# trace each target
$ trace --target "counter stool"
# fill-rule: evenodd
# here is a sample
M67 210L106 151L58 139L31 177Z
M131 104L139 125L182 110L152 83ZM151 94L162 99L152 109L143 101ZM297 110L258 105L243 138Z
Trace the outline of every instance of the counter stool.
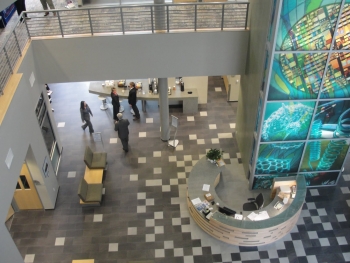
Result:
M98 96L98 99L102 101L102 105L100 107L101 110L107 110L108 106L107 108L106 97L102 96Z

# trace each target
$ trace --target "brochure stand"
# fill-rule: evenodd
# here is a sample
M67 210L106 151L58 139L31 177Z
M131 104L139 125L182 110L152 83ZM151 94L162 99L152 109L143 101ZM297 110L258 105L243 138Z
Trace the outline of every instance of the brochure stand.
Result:
M175 131L174 135L173 140L169 140L168 142L168 146L177 147L177 146L179 142L180 141L175 139L176 137L177 130L178 124L178 118L172 115L171 116L172 120L171 121L171 125L169 129L169 139L170 137L170 132L172 127L176 128L175 129Z

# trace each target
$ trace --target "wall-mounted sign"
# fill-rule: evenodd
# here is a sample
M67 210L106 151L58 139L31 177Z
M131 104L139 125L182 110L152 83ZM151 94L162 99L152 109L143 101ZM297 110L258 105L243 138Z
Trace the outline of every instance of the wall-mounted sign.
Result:
M10 169L12 161L14 156L13 157L13 153L11 149L12 148L10 148L6 157L5 162L8 168L9 169Z
M44 161L42 168L42 172L43 171L45 177L49 177L49 169L48 158L46 155Z

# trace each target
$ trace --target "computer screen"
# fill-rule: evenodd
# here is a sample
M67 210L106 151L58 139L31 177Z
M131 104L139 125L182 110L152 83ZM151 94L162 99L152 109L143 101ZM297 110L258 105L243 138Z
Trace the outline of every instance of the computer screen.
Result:
M232 216L236 214L236 211L233 210L229 208L225 207L219 207L218 211L229 216Z

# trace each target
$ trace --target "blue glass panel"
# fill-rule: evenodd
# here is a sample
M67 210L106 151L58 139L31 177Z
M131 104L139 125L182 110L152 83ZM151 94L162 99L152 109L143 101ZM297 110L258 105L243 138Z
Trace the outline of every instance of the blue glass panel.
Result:
M279 103L281 102L275 103L268 103L266 107L264 121L262 131L261 141L279 141L298 140L302 140L306 139L309 129L310 124L314 110L315 102L287 102Z
M277 100L300 99L316 99L319 91L327 59L327 54L323 53L307 53L301 54L283 53L281 54L276 54L274 58L270 83L268 98L268 100Z
M270 174L297 172L299 164L304 146L304 143L272 143L268 144L260 144L258 158L257 160L255 174Z
M281 16L276 44L276 50L320 50L329 49L332 42L332 39L339 12L341 0L332 0L324 1L320 0L304 1L285 0L282 5Z
M301 166L300 172L317 171L340 170L347 153L349 142L346 140L320 140L318 141L309 142L307 145L303 160Z
M322 89L320 98L350 98L350 52L337 52L332 54L330 59Z
M312 129L310 135L310 139L321 139L346 138L350 138L350 101L346 100L335 100L331 101L320 101L318 105L312 126Z
M339 170L335 172L328 172L312 173L308 173L302 174L300 175L304 175L306 181L306 185L309 186L323 186L327 185L328 186L335 185L337 181L340 174Z
M271 189L273 183L273 179L277 177L281 177L296 176L296 174L275 174L273 175L268 175L256 176L255 175L252 189Z

